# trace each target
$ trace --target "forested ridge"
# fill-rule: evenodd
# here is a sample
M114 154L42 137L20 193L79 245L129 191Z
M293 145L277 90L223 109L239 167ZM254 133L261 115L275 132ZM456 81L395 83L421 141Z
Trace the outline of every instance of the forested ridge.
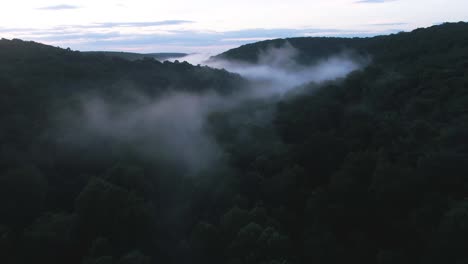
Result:
M96 54L86 54L18 40L0 40L0 158L0 257L2 263L257 263L279 264L292 263L464 263L468 261L468 23L448 23L411 32L371 38L298 38L267 41L246 45L215 57L255 63L265 49L289 44L299 52L299 62L305 65L343 52L370 58L368 65L340 80L306 84L282 96L253 99L210 114L205 128L221 148L223 155L209 168L193 172L178 165L138 154L119 141L97 142L98 150L88 145L71 148L62 145L61 138L51 131L58 113L76 104L83 95L96 94L113 102L127 104L130 89L153 99L173 90L191 93L214 91L226 95L250 85L241 76L224 71L182 63L162 63L149 59L132 61Z
M164 61L168 59L171 59L182 58L189 55L190 54L182 53L142 53L124 52L102 51L91 51L87 52L84 52L90 54L95 54L104 55L112 57L117 57L133 61L148 58L153 58L160 61Z

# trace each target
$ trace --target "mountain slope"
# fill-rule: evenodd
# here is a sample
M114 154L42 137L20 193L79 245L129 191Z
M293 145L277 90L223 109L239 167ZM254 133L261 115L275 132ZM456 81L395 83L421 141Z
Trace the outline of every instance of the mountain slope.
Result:
M242 78L237 75L220 70L203 67L193 66L187 63L163 63L150 58L142 60L133 61L101 54L91 54L57 48L37 43L18 40L11 40L1 39L0 44L0 119L8 122L3 122L3 130L12 132L0 140L7 145L11 144L14 138L26 133L23 139L29 141L39 130L49 125L47 121L54 112L60 112L62 107L71 105L79 99L90 95L106 98L112 101L125 100L132 94L152 98L173 92L186 92L199 93L213 91L223 94L229 93L244 85Z
M120 258L148 258L140 253L159 255L159 259L167 259L166 249L154 250L159 239L168 240L170 236L159 229L155 236L155 214L164 215L157 220L162 222L169 218L176 199L184 195L184 187L178 192L178 186L187 183L181 165L172 166L156 158L160 147L154 140L160 131L174 130L170 117L180 105L167 104L159 106L158 101L177 93L182 100L206 93L225 95L242 88L246 83L240 76L219 70L182 63L160 62L151 58L135 61L99 54L90 54L57 48L33 42L1 39L0 44L0 251L1 263L27 263L34 260L43 263L87 263L98 254L115 254ZM90 246L101 243L112 243L107 253L91 253ZM144 133L142 139L128 140L130 133ZM120 126L112 127L108 124L120 118ZM162 107L164 116L158 115L156 107ZM143 156L139 150L136 145L148 150ZM156 122L166 117L165 126ZM124 131L132 121L137 124ZM130 115L133 109L145 109ZM111 134L118 135L120 140L115 140ZM108 130L100 137L101 129ZM186 122L197 122L187 117ZM143 189L146 195L139 195Z
M302 38L274 40L251 44L221 54L217 58L254 62L271 46L280 47L287 43L299 50L298 59L305 64L348 50L371 57L372 61L367 67L350 75L343 81L324 84L318 89L316 84L309 84L300 92L273 104L257 103L215 119L220 129L217 133L225 142L233 163L244 171L239 178L243 196L261 202L261 207L271 214L277 213L283 228L292 243L289 259L294 263L459 263L468 257L462 246L468 243L464 225L467 221L468 171L468 146L465 139L468 135L468 23L457 23L416 30L412 32L366 39ZM253 126L248 122L233 125L223 120L243 120L272 109L275 113L273 125ZM242 253L247 256L256 250L246 250ZM255 135L260 135L267 142L256 139ZM236 146L247 146L241 152ZM247 225L242 230L255 230ZM268 254L261 257L268 259Z

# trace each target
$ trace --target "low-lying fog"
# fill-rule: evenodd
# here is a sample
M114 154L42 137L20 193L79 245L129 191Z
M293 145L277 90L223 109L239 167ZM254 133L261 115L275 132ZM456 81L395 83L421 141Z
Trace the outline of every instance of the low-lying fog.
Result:
M198 94L181 93L176 91L155 99L145 97L141 95L135 96L134 104L125 106L97 97L83 97L79 111L71 111L60 118L60 131L63 144L76 144L85 145L100 138L131 146L133 150L146 157L181 164L191 173L196 173L208 168L224 154L214 138L205 129L208 116L213 112L226 110L230 107L235 107L251 99L280 95L300 85L312 82L318 83L344 77L351 72L359 69L364 66L364 62L353 59L344 52L331 57L325 58L307 66L300 65L295 62L300 53L290 45L286 45L280 48L272 48L263 52L257 64L252 64L225 60L207 61L203 63L211 67L222 68L239 74L253 83L248 91L228 96L222 96L213 92ZM200 60L203 56L199 54L181 59L194 62L194 59Z

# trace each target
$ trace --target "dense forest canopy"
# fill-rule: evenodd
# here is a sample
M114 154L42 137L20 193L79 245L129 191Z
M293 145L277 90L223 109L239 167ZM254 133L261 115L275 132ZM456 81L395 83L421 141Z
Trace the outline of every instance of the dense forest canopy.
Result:
M185 62L160 62L150 58L130 60L99 53L85 53L17 40L0 40L0 258L2 263L228 263L232 264L337 263L464 263L468 261L468 23L447 23L411 32L370 38L298 38L263 41L228 51L210 59L256 64L267 50L288 45L297 52L297 64L309 65L346 52L350 59L366 58L366 63L345 77L334 80L308 82L282 93L245 97L258 85L239 75L223 70L191 65Z

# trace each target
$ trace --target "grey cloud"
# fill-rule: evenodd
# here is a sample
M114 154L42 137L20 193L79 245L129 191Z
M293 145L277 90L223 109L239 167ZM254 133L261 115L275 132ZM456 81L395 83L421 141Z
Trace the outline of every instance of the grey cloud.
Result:
M367 24L370 26L402 26L407 25L410 23L402 22L395 22L391 23L379 23Z
M70 32L58 35L53 34L47 35L46 31L44 36L38 38L42 41L67 41L81 39L86 39L92 42L93 41L97 39L99 39L103 41L107 41L110 39L123 36L118 32L98 33L90 33L74 32Z
M338 33L343 31L338 29L322 29L318 28L298 29L279 28L277 29L264 29L261 28L257 29L251 29L235 31L223 32L223 36L232 38L239 37L245 38L254 37L277 38L288 36L301 36L305 34L315 33L332 32Z
M357 3L363 4L367 3L369 4L382 3L396 1L398 0L361 0L359 1L354 2Z
M6 28L0 27L0 33L5 33L22 32L32 32L37 30L38 29L30 28Z
M58 10L68 10L77 9L81 8L81 7L73 5L63 4L59 4L61 5L46 6L37 8L37 10L49 10L53 11Z
M57 26L52 29L56 30L77 29L98 29L102 28L104 29L108 28L123 27L150 27L159 26L178 25L191 23L195 23L193 21L185 20L164 20L162 21L158 21L136 22L114 22L94 23L86 25L63 25Z
M163 21L140 22L115 22L101 23L95 24L94 28L95 27L146 27L155 26L174 25L178 25L182 24L193 23L193 21L183 20L165 20Z

